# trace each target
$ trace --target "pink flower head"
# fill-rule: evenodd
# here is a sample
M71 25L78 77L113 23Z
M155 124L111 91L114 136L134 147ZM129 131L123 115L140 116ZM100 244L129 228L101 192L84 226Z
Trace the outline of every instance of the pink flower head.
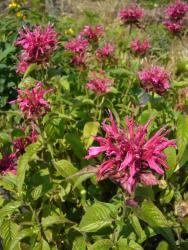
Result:
M88 42L87 40L80 36L78 37L67 42L66 42L64 46L65 48L66 49L74 53L85 53L88 48L89 43Z
M134 123L134 116L131 120L126 116L125 121L128 129L123 129L116 124L116 123L110 111L110 124L106 124L106 120L102 122L102 128L106 135L105 137L98 136L94 138L99 144L99 146L90 147L86 159L94 158L103 153L105 154L105 159L102 164L99 165L97 176L98 181L108 178L120 184L124 190L126 190L130 195L134 190L138 183L142 183L150 186L159 184L156 175L164 175L164 169L167 169L168 167L165 161L167 158L163 151L169 147L176 147L174 140L169 140L164 136L169 132L163 127L149 139L147 135L147 128L151 121L151 119L144 125L138 125L137 127Z
M92 75L92 79L86 84L86 87L94 92L98 95L101 95L106 93L110 91L110 87L111 87L113 83L112 79L108 78L104 76L104 72L102 70L99 75L99 76L95 73L97 72L92 72L91 75Z
M81 53L82 54L77 54L73 56L72 60L72 64L77 67L84 66L86 65L86 61L87 57L85 54Z
M170 4L165 10L165 14L167 15L169 19L174 20L174 21L177 20L183 19L186 14L188 10L188 4L184 2L180 1L176 1L174 4Z
M20 108L27 118L38 118L43 115L47 112L50 111L50 106L48 101L44 99L44 95L45 95L53 90L52 89L44 90L42 84L43 86L42 82L39 82L36 86L31 89L27 89L23 90L19 89L18 92L18 96L17 100L13 101L18 103Z
M146 39L145 39L142 41L140 41L137 37L131 44L131 49L136 53L143 55L147 52L147 50L151 48L151 46L148 40Z
M52 54L57 48L58 41L57 38L58 34L54 31L53 25L49 24L48 25L46 29L44 29L40 26L36 26L33 30L31 30L27 27L22 30L19 32L20 36L16 42L15 44L21 47L22 47L22 53L20 57L20 64L18 65L17 72L24 72L30 64L34 63L41 64L47 64L49 61L49 59Z
M94 42L98 41L98 40L102 35L103 37L104 32L104 28L100 25L95 26L97 27L85 26L84 27L84 28L82 32L79 34L90 42Z
M113 57L115 50L115 49L114 45L110 44L111 43L106 43L102 48L98 48L96 51L96 55L97 59L105 59L111 57Z
M161 68L157 66L153 66L148 70L144 70L139 72L138 75L141 82L141 86L147 91L150 91L158 93L160 95L161 95L170 88L170 75L166 71Z
M10 172L14 174L16 174L16 170L17 164L16 166L17 157L16 153L13 153L9 154L4 154L2 159L0 161L0 173L1 175L5 175L6 173Z
M25 137L16 138L12 143L14 147L14 150L17 155L18 156L24 153L25 152L25 148L29 145L35 142L36 142L38 135L36 131L36 129L34 125L33 124L32 129L30 135L29 135Z
M138 23L140 20L144 15L144 10L136 5L132 5L128 7L119 11L118 15L123 22L125 24L129 24Z
M183 26L183 22L180 20L175 21L171 20L165 20L163 23L168 30L173 33L178 33L182 30Z

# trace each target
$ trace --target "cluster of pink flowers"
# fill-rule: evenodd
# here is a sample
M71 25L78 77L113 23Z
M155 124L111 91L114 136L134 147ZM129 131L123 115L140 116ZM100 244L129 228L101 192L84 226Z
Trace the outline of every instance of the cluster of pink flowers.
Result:
M184 2L180 1L176 1L174 4L170 4L165 10L165 15L166 13L167 18L164 22L164 24L168 30L174 33L177 33L182 30L183 24L183 20L188 10L188 4Z
M120 128L116 123L110 111L110 124L106 124L106 120L102 122L102 128L106 135L104 138L100 136L96 136L95 139L99 144L99 146L90 147L86 159L95 158L104 152L106 160L101 164L99 166L97 174L97 180L100 181L108 178L115 182L120 184L122 188L130 194L134 192L137 184L142 183L150 186L159 184L156 175L164 175L164 169L167 169L168 167L165 161L166 160L166 156L163 151L169 147L176 147L174 140L169 140L164 136L169 132L163 127L149 139L147 139L147 128L151 121L151 119L144 125L140 125L136 126L134 123L134 117L130 120L127 116L125 119L127 129Z
M126 8L119 11L118 15L124 24L138 24L140 20L144 15L144 10L136 5L131 5Z
M149 49L152 47L149 42L148 39L143 39L145 40L141 41L137 38L136 39L132 41L131 45L131 49L136 53L142 55L144 55L148 50Z
M141 85L146 91L150 91L158 93L160 95L162 95L165 91L169 89L170 85L170 74L161 68L157 66L153 66L148 70L144 70L139 72L138 74L141 84Z
M36 142L38 135L36 131L35 126L32 126L32 128L31 132L28 136L24 137L20 137L15 139L12 141L13 149L13 153L7 154L3 154L3 156L1 160L0 161L0 174L3 175L10 172L14 174L16 174L17 165L17 161L20 155L21 155L25 152L25 148L30 144Z
M92 72L91 74L92 78L86 85L86 87L94 92L96 93L94 94L100 95L104 94L110 91L110 87L112 86L113 82L113 80L104 76L104 72L102 70L99 75L99 77L96 72Z
M20 62L18 66L17 71L18 72L24 73L30 64L35 63L39 64L40 65L46 65L49 61L49 59L52 54L57 48L58 41L57 39L58 35L54 30L53 25L49 24L46 29L44 29L40 26L36 26L33 30L31 30L27 27L22 30L19 32L20 36L18 40L16 41L16 45L22 47L22 53L20 56Z
M48 89L48 90L43 89L43 85L42 82L38 82L36 86L31 89L27 89L27 88L24 90L19 89L18 91L18 95L17 100L16 100L11 103L18 103L20 108L24 114L27 118L32 119L39 118L47 112L50 111L50 105L48 101L44 99L44 95L45 95L53 90L52 89Z
M105 43L103 47L102 48L98 48L96 51L96 56L98 60L104 60L110 58L112 58L114 55L115 49L114 45L113 45L110 43Z
M100 25L95 26L97 27L85 26L84 26L83 30L80 34L81 36L85 38L90 42L97 42L100 37L104 35L104 28Z
M98 25L94 27L90 26L84 26L83 30L81 31L77 37L77 38L71 40L65 43L64 48L65 46L65 49L70 51L73 53L72 64L78 67L80 66L84 66L86 65L86 61L89 56L89 52L90 48L89 45L91 45L95 44L95 46L97 45L100 37L104 35L104 30L102 26L100 25Z

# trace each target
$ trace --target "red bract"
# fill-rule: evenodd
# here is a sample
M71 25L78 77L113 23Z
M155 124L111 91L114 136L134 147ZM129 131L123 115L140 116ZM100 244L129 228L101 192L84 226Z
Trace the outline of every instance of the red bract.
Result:
M16 165L17 157L16 153L13 153L9 154L4 154L2 159L0 161L0 173L1 175L5 175L6 173L10 172L14 174L16 174Z
M84 158L88 159L96 157L104 152L106 158L103 163L99 165L97 176L98 181L108 178L120 184L124 190L126 190L130 195L134 190L138 183L142 183L150 186L158 184L158 178L153 174L164 175L164 169L167 169L168 167L165 161L167 156L162 152L169 147L176 147L174 140L169 140L164 136L169 132L164 128L162 128L148 140L147 128L151 121L151 119L144 125L140 125L136 126L134 123L134 118L130 119L126 116L125 121L127 129L120 128L116 123L110 111L110 124L106 124L106 120L102 122L102 128L106 135L105 137L98 136L94 138L99 144L99 146L89 148L88 155Z
M128 7L119 11L118 15L123 22L125 24L129 24L138 23L140 20L144 15L144 10L136 5L131 5L133 6L128 6Z
M97 42L100 37L103 36L104 32L104 30L102 26L100 25L95 26L97 27L85 26L84 27L84 28L82 32L79 34L90 42Z
M142 41L140 41L137 37L131 44L131 49L136 53L143 55L147 52L147 50L151 48L151 46L148 40L146 39L145 39Z
M113 82L112 79L105 77L104 78L104 73L101 73L100 76L97 76L96 72L92 72L91 75L92 75L92 79L86 84L86 87L94 92L98 95L101 95L106 93L110 91L110 87L111 87Z
M102 48L98 48L96 51L96 55L97 59L101 60L102 58L102 60L110 57L113 57L115 50L115 49L114 45L110 44L111 43L106 43Z
M170 75L166 71L161 68L157 66L153 66L148 70L144 70L139 72L138 74L141 84L141 85L146 91L150 91L158 93L160 95L161 95L170 88Z
M169 20L165 20L163 23L168 30L173 33L178 33L182 30L183 26L183 22L178 20L178 21Z
M39 82L36 86L31 89L27 89L23 90L19 89L18 92L18 97L16 101L12 101L18 103L20 108L24 114L27 118L39 118L47 112L50 111L50 105L48 101L44 99L44 95L45 95L53 90L52 89L44 90L42 84L43 86L42 82Z
M88 41L80 36L78 37L67 42L66 42L64 46L65 48L66 49L74 53L85 53L88 48L89 43L88 42Z
M20 57L20 62L17 69L17 72L25 72L28 66L33 63L42 64L47 64L49 61L49 57L52 55L53 51L57 49L58 40L57 39L58 34L54 31L53 26L54 25L49 24L46 29L44 29L40 26L36 26L33 30L31 30L27 27L22 30L19 32L20 36L21 37L17 40L15 44L20 46L21 48L22 46L22 53Z
M165 14L172 20L179 20L183 18L186 14L188 10L188 4L184 2L180 1L176 1L174 4L170 4L165 10Z

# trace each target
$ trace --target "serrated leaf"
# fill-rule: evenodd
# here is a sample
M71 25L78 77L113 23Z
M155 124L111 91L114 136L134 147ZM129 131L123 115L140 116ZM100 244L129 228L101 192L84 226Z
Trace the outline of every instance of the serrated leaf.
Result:
M13 201L8 203L0 209L0 219L1 221L4 217L8 216L12 216L10 215L21 206L21 202L19 201Z
M79 229L84 232L95 232L102 228L110 225L115 217L116 217L116 208L114 205L102 202L96 202L90 207L86 210L86 212L82 218L79 227Z
M17 180L18 192L20 196L22 192L22 187L24 182L25 176L25 174L29 167L29 161L31 161L36 154L41 148L41 144L39 142L35 142L37 143L31 144L27 147L25 151L27 151L19 158L18 162L17 171Z
M56 169L60 175L62 175L64 177L68 177L76 173L77 172L77 168L72 165L72 163L67 160L59 160L61 161L56 161L55 164Z
M45 218L42 218L42 225L45 229L46 228L55 224L59 224L70 223L72 222L70 221L63 215L57 216L59 215L51 215L53 216L49 216Z
M178 153L178 157L180 161L186 148L188 143L188 129L186 129L188 126L188 116L186 115L179 115L177 122L177 139Z
M97 122L87 122L84 127L83 132L83 138L84 144L86 149L88 149L91 144L92 144L94 140L94 136L96 136L100 124Z
M169 147L165 149L164 152L167 157L167 164L169 167L166 171L167 178L169 178L174 172L176 168L177 164L176 149L172 147Z
M111 240L107 239L102 239L97 241L92 245L91 249L94 250L100 250L98 249L103 250L110 250L113 245L113 242Z
M170 226L164 215L162 213L151 201L144 200L142 203L141 207L133 208L133 209L135 213L140 219L144 221L156 231L157 233L162 235L171 245L175 246L175 242L173 234Z
M72 250L86 250L86 243L84 237L80 236L81 237L78 237L74 240Z
M48 139L54 141L54 140L63 138L64 134L64 122L63 118L55 117L57 118L52 118L48 120L46 125L45 126L45 131Z
M14 240L14 241L11 242L10 249L8 250L14 250L16 245L23 239L27 237L31 237L34 233L35 234L33 230L34 229L28 228L24 229L20 229L22 230L18 232Z
M34 200L37 200L42 194L42 189L43 187L44 186L40 185L38 186L32 191L31 195Z
M3 238L2 244L3 242L3 249L6 250L10 250L11 244L13 244L17 236L18 229L18 225L13 222L10 220L4 220L2 224L1 225L0 229L2 240ZM20 247L18 242L14 247L14 250L20 250Z
M117 249L120 250L134 250L134 248L133 248L129 246L128 247L128 243L127 239L122 238L118 240L117 245Z
M138 238L141 239L146 237L145 232L143 230L137 217L133 214L133 215L130 216L131 225L132 225L134 229L136 234L137 234Z

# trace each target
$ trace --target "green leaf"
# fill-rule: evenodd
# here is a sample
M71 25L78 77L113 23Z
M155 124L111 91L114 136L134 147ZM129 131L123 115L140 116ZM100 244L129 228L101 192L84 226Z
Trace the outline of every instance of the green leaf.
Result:
M31 192L31 195L33 199L33 200L37 200L40 196L41 198L43 185L42 184L38 186Z
M98 249L103 250L110 250L113 245L113 242L111 240L107 239L102 239L97 241L92 245L91 249L94 250L100 250Z
M129 246L135 250L144 250L141 245L140 245L134 241L132 239L129 243Z
M0 219L1 221L4 217L8 216L12 216L10 215L21 206L21 202L19 201L13 201L8 203L0 209Z
M22 194L22 187L24 182L25 176L26 171L29 169L29 161L33 160L33 159L38 151L41 149L41 144L39 142L35 142L37 143L31 144L26 148L26 152L20 157L18 161L17 174L17 180L18 192L21 197Z
M69 143L76 156L80 159L84 159L83 158L86 154L86 152L84 148L84 146L80 140L80 138L75 134L67 134L66 137L67 142Z
M37 67L37 64L31 64L27 69L25 73L24 74L23 78L25 78L31 74Z
M73 190L77 187L84 181L96 175L95 173L87 173L89 174L85 174L81 176L80 176L77 178L73 187Z
M13 220L4 220L2 224L1 225L0 230L1 236L3 240L2 242L3 244L3 250L10 250L12 245L17 237L18 227L18 225L13 222L11 221ZM20 250L19 242L14 245L14 250Z
M57 118L51 118L51 119L47 121L47 123L45 127L45 132L47 136L48 139L54 141L57 139L59 139L63 138L64 134L64 122L63 118L55 117Z
M72 163L67 160L59 160L61 161L56 161L55 164L56 169L60 175L62 175L64 177L68 177L76 173L77 172L77 168L72 165Z
M120 250L134 250L134 248L133 248L129 246L128 247L128 243L127 239L122 238L118 240L117 245L117 249Z
M14 174L10 173L8 173L8 174L4 176L0 176L0 186L9 191L16 193L16 185L17 187L16 176Z
M175 246L175 242L173 234L170 226L164 215L162 213L151 201L144 200L142 203L141 207L135 208L133 208L134 211L137 216L142 220L146 222L150 226L159 234L163 235L163 236L171 245Z
M97 202L87 209L85 214L82 218L79 227L79 229L84 232L95 232L104 227L111 225L112 222L116 216L117 211L115 206L114 205L102 202Z
M45 229L46 228L55 224L58 224L71 223L64 215L59 215L61 216L55 215L51 215L53 216L49 216L45 218L42 218L42 225Z
M176 149L172 147L169 147L165 149L164 152L167 157L167 164L169 167L168 171L167 169L166 172L167 178L169 178L174 172L176 168L177 164Z
M170 248L169 244L165 241L161 241L158 245L156 249L157 250L170 250Z
M87 122L84 127L83 132L83 138L84 144L86 149L90 147L89 146L93 143L94 139L94 136L96 136L100 124L97 122Z
M186 148L188 143L188 129L186 129L188 126L188 116L186 115L184 115L180 114L177 121L177 136L176 134L177 139L178 153L178 157L180 161Z
M78 237L74 240L72 250L86 250L86 243L84 237L80 236L81 237Z
M132 225L134 229L136 234L137 234L138 238L141 239L146 237L145 232L143 230L137 217L133 214L133 215L130 216L131 225Z
M27 228L25 229L21 229L21 231L19 231L14 240L15 241L12 241L10 246L10 250L14 250L16 245L23 239L27 237L31 237L34 233L35 234L32 228Z

